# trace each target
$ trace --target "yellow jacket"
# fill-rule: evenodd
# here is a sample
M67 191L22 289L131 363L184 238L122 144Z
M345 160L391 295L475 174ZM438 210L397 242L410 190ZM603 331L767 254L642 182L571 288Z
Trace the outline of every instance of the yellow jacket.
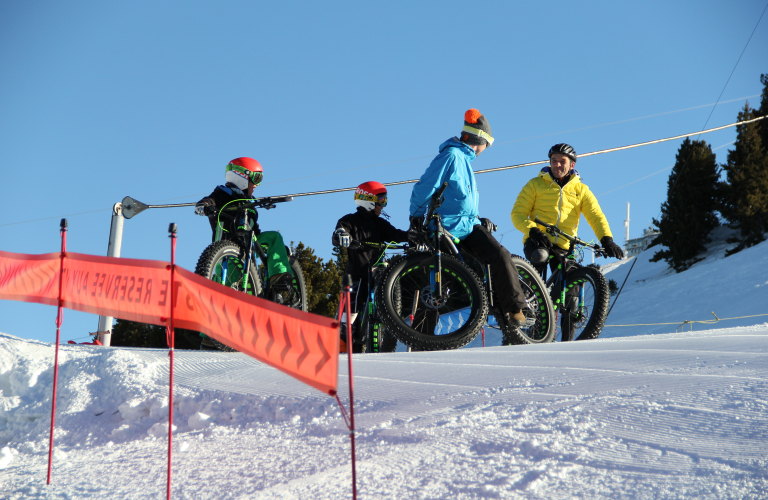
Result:
M595 197L587 186L581 182L579 174L573 169L569 180L562 189L552 176L549 167L544 167L538 176L532 179L523 187L514 204L511 214L513 225L524 234L523 242L527 241L530 229L537 226L533 221L537 217L544 222L554 225L566 233L576 237L580 216L583 213L587 221L599 239L612 235L607 221ZM570 243L565 239L548 235L551 241L563 249L568 249ZM539 226L542 231L546 233L543 227Z

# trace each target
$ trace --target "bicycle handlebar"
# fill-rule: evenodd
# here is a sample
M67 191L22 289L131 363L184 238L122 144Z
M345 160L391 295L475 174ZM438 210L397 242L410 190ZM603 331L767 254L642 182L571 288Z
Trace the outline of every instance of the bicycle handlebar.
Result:
M371 242L363 242L356 240L351 240L349 248L352 249L359 249L363 248L376 249L385 249L405 250L411 247L406 244L394 244Z
M448 183L446 180L438 190L433 194L432 199L435 200L441 197L444 192L447 189Z
M431 218L435 209L440 207L443 201L441 197L447 188L449 182L445 181L442 185L432 196L431 199L432 201L426 217L427 223Z
M536 215L534 222L539 225L544 226L549 234L561 236L574 243L594 250L597 255L605 257L604 250L600 245L588 243L575 236L571 236L555 226L541 221Z
M224 207L222 211L231 211L252 208L263 208L268 210L276 207L276 203L280 203L293 201L293 196L280 196L276 197L267 197L256 199L254 201L243 204L239 204L232 206Z

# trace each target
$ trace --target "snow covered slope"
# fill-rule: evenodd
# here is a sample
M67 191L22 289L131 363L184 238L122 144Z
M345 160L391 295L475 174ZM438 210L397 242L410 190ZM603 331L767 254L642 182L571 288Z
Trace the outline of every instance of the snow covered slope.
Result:
M444 352L365 355L355 358L360 498L402 499L407 498L765 498L768 493L765 452L768 446L768 324L752 327L541 346L501 347ZM165 494L168 354L162 350L108 349L86 346L63 346L53 485L45 487L53 347L0 335L0 384L3 394L0 422L0 483L9 498L158 498ZM175 411L174 498L289 498L334 499L350 497L349 439L334 400L240 354L179 351Z
M456 351L357 355L354 359L360 499L543 499L768 498L768 316L694 326L694 332L673 333L676 325L607 328L600 340L537 346L467 348ZM61 346L53 485L45 486L51 397L53 346L0 334L0 497L12 499L157 498L165 496L169 359L165 350ZM337 499L351 497L350 440L335 400L241 354L176 351L174 499ZM722 244L686 273L670 274L663 263L648 263L654 249L640 256L608 324L657 323L707 319L713 310L722 318L768 313L768 246L767 242L722 260ZM621 283L632 261L614 266L607 276ZM486 330L488 345L499 345L492 330ZM348 380L342 367L341 394L345 397Z
M672 332L686 320L701 321L715 321L712 312L720 318L738 318L714 324L698 323L692 325L694 331L752 325L768 321L768 240L724 259L725 250L736 245L724 243L726 238L733 232L721 226L712 233L713 240L702 260L684 272L677 274L663 261L652 263L648 260L662 247L652 247L639 255L622 292L608 320L606 325L621 325L663 323L674 323L670 325L660 325L625 327L606 327L600 338ZM630 259L618 265L605 266L606 277L615 280L620 287L635 259ZM685 330L690 330L691 325L685 325ZM763 316L740 318L755 315Z

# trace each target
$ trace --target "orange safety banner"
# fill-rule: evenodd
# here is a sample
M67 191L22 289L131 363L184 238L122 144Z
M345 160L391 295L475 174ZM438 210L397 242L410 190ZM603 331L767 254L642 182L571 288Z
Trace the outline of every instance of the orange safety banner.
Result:
M338 323L332 319L300 311L239 292L208 280L177 266L173 288L173 314L175 327L200 331L233 348L280 370L332 396L337 391L339 339ZM168 326L171 309L170 264L166 262L96 256L66 252L64 260L62 306L74 310L146 323ZM51 305L58 305L61 254L28 255L0 252L0 299L33 302Z

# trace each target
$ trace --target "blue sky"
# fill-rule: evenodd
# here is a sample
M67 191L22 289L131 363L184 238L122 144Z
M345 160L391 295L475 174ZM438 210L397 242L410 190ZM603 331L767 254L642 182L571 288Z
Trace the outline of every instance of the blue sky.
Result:
M127 195L152 204L194 202L223 181L224 165L235 156L253 156L265 167L265 180L256 193L265 196L354 186L368 180L391 182L419 177L442 142L460 131L465 109L476 107L489 119L497 143L474 161L475 170L542 160L553 143L568 142L582 153L677 135L734 122L746 98L761 93L760 73L768 73L768 20L764 17L722 94L721 103L712 110L767 3L763 0L734 2L430 2L66 2L3 2L0 6L0 251L36 254L59 250L59 218L69 218L68 250L105 256L108 242L111 206ZM631 237L639 236L665 200L669 170L648 176L673 165L680 140L581 160L577 168L600 202L618 242L623 243L627 201L631 204ZM122 256L169 261L168 222L179 225L177 263L191 270L210 239L209 225L189 209L153 209L125 222ZM302 198L259 215L261 228L280 230L287 241L304 242L325 259L331 256L330 236L337 219L355 209L351 192ZM482 214L496 222L511 253L522 254L522 235L512 227L509 214L517 194L540 166L477 176ZM55 308L0 300L0 332L52 342L55 337ZM62 339L84 338L98 326L95 315L65 311ZM388 212L396 226L406 228L411 184L390 189ZM724 163L735 128L703 136ZM582 218L580 237L595 237Z

